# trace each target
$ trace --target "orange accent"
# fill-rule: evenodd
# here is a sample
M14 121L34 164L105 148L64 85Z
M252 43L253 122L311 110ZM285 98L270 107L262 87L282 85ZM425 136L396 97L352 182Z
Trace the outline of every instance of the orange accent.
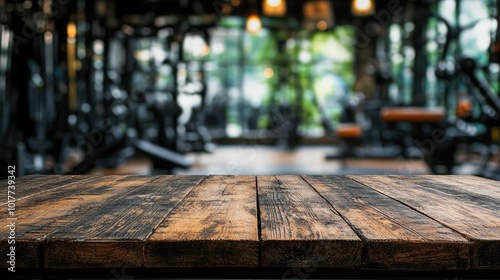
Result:
M492 141L496 141L494 142L500 141L500 127L493 127L491 130L491 135Z
M69 22L67 26L67 36L71 38L72 38L76 37L77 33L77 28L75 23L71 22Z
M495 44L494 42L493 49L493 53L496 54L500 53L500 42L496 42Z
M382 108L381 115L382 121L389 122L401 122L424 123L434 123L439 122L444 119L445 115L445 110L441 108L437 108L429 109L431 108L409 107L402 108L398 107L390 108L392 107Z
M360 126L355 124L340 124L340 125L336 130L336 134L341 138L360 138L363 134L362 130Z
M471 113L473 109L473 105L471 101L466 99L458 102L457 106L456 111L457 116L461 118L465 118L471 115Z

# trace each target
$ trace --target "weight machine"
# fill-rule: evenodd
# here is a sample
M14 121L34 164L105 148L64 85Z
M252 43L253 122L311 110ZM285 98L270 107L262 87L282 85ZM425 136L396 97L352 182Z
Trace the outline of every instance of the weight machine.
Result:
M87 172L96 165L115 166L125 159L139 154L148 156L153 164L154 172L170 172L174 167L188 168L190 164L179 151L184 152L180 150L177 142L179 138L177 123L181 111L177 104L176 86L170 90L157 88L158 67L164 66L167 61L153 62L156 58L151 55L144 57L146 53L153 50L140 50L141 43L151 47L152 43L159 45L158 38L159 34L168 35L165 28L154 29L147 27L122 25L120 29L107 30L110 36L94 45L97 57L104 55L102 74L93 75L95 79L104 81L104 85L96 89L105 88L104 97L94 96L91 100L95 101L102 100L104 109L101 113L105 116L100 122L112 123L103 136L104 140L75 167L68 173L77 174ZM174 64L172 74L175 86L177 71ZM88 135L86 139L91 139L92 135ZM94 56L94 65L96 60Z
M471 174L488 177L498 178L498 166L489 164L494 155L498 154L499 148L498 126L500 122L500 99L486 78L485 71L489 68L485 66L479 66L475 59L463 54L459 46L459 39L464 32L473 28L485 20L493 20L490 18L477 20L465 25L458 24L454 26L445 18L427 8L415 15L415 25L424 26L432 19L447 32L441 45L441 54L436 62L435 73L437 79L443 84L442 90L437 97L444 109L442 119L436 119L433 126L427 121L427 132L412 135L416 141L431 143L432 149L423 149L424 159L434 174ZM422 71L427 73L427 59L419 59L416 54L414 68L415 79L413 82L417 105L424 99L422 95L427 81L427 75L417 75ZM426 40L424 29L416 29L417 33L414 37L421 42L417 46L423 47ZM481 154L479 162L473 166L469 161L472 153ZM432 133L439 129L441 136L439 140L433 139ZM458 20L462 1L456 1L457 8L456 15ZM454 54L450 51L452 46L456 47ZM413 125L420 129L424 124ZM436 2L426 1L427 6ZM461 101L460 90L465 99ZM495 62L490 59L490 64Z
M0 112L2 116L0 123L0 146L3 152L1 164L16 164L19 175L43 173L83 174L98 166L114 166L137 154L147 155L152 161L156 172L167 173L176 167L187 168L191 165L182 154L193 151L208 151L212 149L208 133L200 124L206 90L203 60L194 71L195 80L190 76L182 83L179 79L179 73L186 69L190 62L182 60L184 33L197 29L208 42L208 26L186 26L187 18L182 18L176 23L159 26L146 21L138 25L130 24L110 11L116 11L116 1L73 1L61 3L53 0L35 1L4 1L0 9ZM139 62L137 43L148 40L163 49L168 55L164 59L154 62L154 55L145 63ZM177 102L180 94L200 95L200 108L191 108L186 121L179 123L179 117L184 112ZM170 71L167 78L159 78L161 69ZM191 85L196 83L202 86L193 91Z

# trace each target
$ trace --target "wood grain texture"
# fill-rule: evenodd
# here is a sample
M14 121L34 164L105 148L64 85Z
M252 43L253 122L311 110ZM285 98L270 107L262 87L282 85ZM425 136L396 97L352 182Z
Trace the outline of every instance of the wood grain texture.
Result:
M102 203L91 212L82 215L50 236L45 245L45 266L51 268L98 267L142 267L144 258L143 254L144 242L163 219L189 192L204 176L162 176L143 181L146 177L128 178L120 183L126 183L129 188L120 187L118 182L112 187L117 189L127 189L118 196L108 197L105 196L113 192L109 189L104 193L95 192Z
M500 182L469 176L182 176L37 176L20 177L16 182L16 244L17 268L178 267L331 267L373 269L418 270L440 270L477 268L500 269ZM4 226L0 228L0 251L8 252L8 227ZM0 219L6 221L7 211L0 211ZM7 267L7 262L0 262L0 267Z
M25 199L43 191L52 188L62 185L66 185L67 180L71 180L74 178L68 176L54 175L55 176L37 175L27 175L29 176L17 177L15 180L16 187L14 196L16 199L16 206L20 205L19 202ZM40 259L41 261L39 243L30 239L26 240L17 240L15 244L8 244L9 229L5 227L0 227L0 252L10 252L10 247L14 245L17 259L16 267L25 267L36 268L40 267ZM6 211L0 212L1 220L5 221L8 216ZM8 180L0 180L0 186L8 186ZM7 208L7 201L6 199L0 202L1 207ZM0 262L0 268L4 268L8 267L7 262ZM19 225L21 221L15 221L17 227ZM9 224L10 220L6 223ZM16 210L16 216L18 213ZM18 230L16 229L16 235Z
M452 191L456 192L460 192L466 196L472 197L476 202L485 200L491 200L492 197L495 201L494 206L498 206L498 202L500 199L500 181L496 181L483 178L475 176L450 176L428 175L424 175L422 176L418 176L422 179L429 179L433 181L438 181L435 184L436 187L447 188Z
M164 220L150 237L145 244L145 267L187 267L191 266L200 267L229 267L233 266L244 267L257 267L259 262L258 249L259 244L257 219L256 180L255 176L210 176L197 185L184 199Z
M469 267L470 245L467 240L449 229L404 205L344 176L303 176L307 181L339 212L358 233L365 242L364 255L364 265L370 268L393 269L465 269Z
M32 193L23 197L23 188L30 189L30 185L21 182L17 184L16 191L16 195L20 195L16 205L16 252L25 256L17 262L17 267L34 267L43 266L43 256L41 256L42 247L41 244L49 235L70 222L78 218L80 214L87 211L91 211L93 206L101 200L98 195L90 196L87 194L100 189L103 193L108 188L112 187L121 188L121 184L115 184L124 176L112 176L105 178L90 177L84 176L82 180L78 180L78 176L69 178L68 184L64 184L64 179L60 177L47 176L47 182L38 186L46 186L37 193ZM2 237L8 235L8 227L0 227L0 233ZM0 240L0 250L8 247L5 237ZM7 212L0 212L0 219L4 220L7 216ZM50 187L52 183L58 187ZM107 196L114 195L111 191ZM145 177L144 180L150 180ZM7 265L3 263L0 265Z
M418 177L384 176L349 176L353 179L387 196L402 202L416 210L452 229L464 236L473 243L471 249L471 268L500 268L500 213L497 208L500 202L494 203L494 197L482 195L481 199L475 198L463 190L471 187L456 188L450 185L446 186L435 180L431 181L427 179ZM489 198L483 201L485 197Z
M121 176L110 176L105 178L101 178L95 177L89 180L85 179L62 187L43 192L38 195L34 195L25 199L24 201L18 202L16 214L18 221L16 228L16 238L22 238L40 240L69 223L79 218L81 214L92 210L95 206L106 201L116 195L126 193L128 186L137 186L133 183L142 184L152 180L146 177L136 180ZM7 218L7 213L1 212L0 218ZM6 229L0 228L0 233L6 232Z
M262 266L269 267L357 267L361 265L361 254L362 242L340 215L306 182L299 176L257 176L260 213L262 248Z
M78 183L95 177L93 176L74 176L52 175L49 176L45 175L30 175L25 177L16 178L15 182L16 188L16 200L22 200L26 199L35 195L39 195L43 192L49 191L61 187L65 187L71 184ZM1 186L7 186L7 180L2 180L4 181L0 181ZM5 201L1 201L0 205L5 205L8 203Z

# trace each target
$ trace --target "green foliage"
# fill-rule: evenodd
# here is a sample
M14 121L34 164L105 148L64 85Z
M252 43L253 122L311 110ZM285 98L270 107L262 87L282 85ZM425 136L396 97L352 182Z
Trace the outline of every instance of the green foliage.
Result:
M335 31L310 34L305 31L297 32L292 34L288 32L264 30L258 35L252 35L245 33L241 39L242 23L229 19L223 19L219 25L225 28L219 28L212 40L212 49L209 57L217 66L217 70L209 77L218 78L224 81L223 85L237 87L240 81L238 68L242 70L244 84L241 88L245 90L241 99L230 98L228 113L228 123L239 124L242 114L260 112L256 118L258 128L266 128L270 122L269 113L273 107L286 102L299 110L301 119L301 126L304 130L321 128L321 121L323 117L329 118L331 122L337 123L342 111L339 106L331 106L325 109L317 104L334 103L353 86L355 80L353 47L354 29L350 27L338 27ZM260 89L253 88L249 83L255 83L260 86L265 85L265 94L261 94ZM213 44L223 45L223 51L214 52ZM258 103L258 110L250 109ZM336 79L344 83L331 82ZM245 102L242 108L240 102Z

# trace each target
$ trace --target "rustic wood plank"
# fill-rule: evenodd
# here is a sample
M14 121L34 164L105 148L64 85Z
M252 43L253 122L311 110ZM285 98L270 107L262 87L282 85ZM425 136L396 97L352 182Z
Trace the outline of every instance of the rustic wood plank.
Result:
M16 174L14 173L15 179L18 182L27 182L29 181L34 182L39 184L43 184L43 180L41 179L46 179L47 175L38 175L40 174L21 176L22 177L15 176ZM2 184L7 182L9 180L7 179L3 179L5 180L0 180L0 181ZM53 177L65 177L61 175L53 175L55 176L50 176Z
M356 267L361 266L362 241L336 211L306 182L299 176L258 176L257 178L260 213L262 248L262 266L273 267Z
M16 252L24 257L19 257L18 267L38 267L43 264L43 260L41 244L48 236L68 224L74 221L86 213L93 211L95 207L106 203L106 200L112 199L113 197L125 194L132 189L145 183L153 179L149 177L121 176L91 177L83 176L83 180L75 182L70 180L68 186L61 183L60 187L41 192L39 195L33 195L20 202L17 203L16 218ZM0 227L0 233L2 237L8 235L8 227ZM8 246L4 237L0 241L0 250ZM7 219L7 213L0 211L0 219ZM3 263L0 265L7 265Z
M40 195L40 193L63 186L66 186L73 183L79 183L83 180L90 180L95 176L81 175L76 176L52 175L30 175L28 176L20 177L15 179L16 185L16 200L22 200L26 199L35 195ZM0 185L6 186L8 181L4 180L0 181ZM5 205L8 203L5 201L1 201L0 205Z
M438 269L442 270L451 269L465 269L469 267L470 244L467 240L450 229L402 204L344 176L305 176L304 178L336 209L361 236L366 243L364 250L364 264L370 268L395 269L416 269L421 270Z
M362 176L351 176L349 177L387 196L397 200L419 211L429 217L453 229L469 239L473 244L471 250L471 266L474 268L492 268L496 269L500 268L500 215L498 209L490 209L491 204L483 205L481 201L474 202L472 198L463 194L458 196L452 193L440 191L444 188L436 182L435 190L423 179L416 177Z
M344 177L308 176L212 176L204 180L200 177L159 176L155 177L137 176L37 176L20 177L16 182L19 187L17 195L16 247L17 267L82 268L104 267L235 266L299 266L360 267L360 258L368 268L399 269L445 269L466 268L470 260L473 268L500 269L500 182L469 176L352 176ZM8 227L0 227L0 251L8 252ZM0 212L0 219L6 220L7 213ZM259 224L262 235L259 243ZM7 267L5 261L0 267Z
M34 195L27 198L17 204L16 216L19 221L17 228L16 236L22 238L24 237L37 239L45 237L39 230L46 234L52 233L52 229L45 228L51 223L60 221L62 217L80 212L82 207L91 209L94 205L91 202L100 202L99 194L106 192L110 188L115 188L118 190L123 190L124 186L129 185L129 179L124 176L110 176L104 178L94 177L80 181L70 183L66 185L62 182L60 187L42 192L38 195ZM8 213L0 212L0 219L8 217ZM110 192L106 194L106 198L110 197L116 193ZM57 229L61 226L57 224L52 228ZM150 178L143 178L144 182L151 180ZM117 184L120 180L126 178L128 179ZM0 234L4 229L0 228Z
M219 267L223 266L254 267L258 266L258 236L256 190L256 178L252 176L210 176L195 187L173 211L169 214L145 243L145 267L152 267Z
M500 213L500 198L495 197L495 192L488 191L493 189L500 191L500 183L498 188L490 185L486 185L480 186L479 179L476 185L470 185L474 182L461 177L462 183L456 182L454 176L445 176L441 178L436 177L418 176L401 176L391 175L390 178L395 178L416 185L437 197L445 196L452 197L461 201L465 201L468 203Z
M426 175L422 175L421 178L426 179L434 180L440 183L435 185L437 186L445 185L449 189L456 191L464 191L470 196L474 196L479 195L482 197L476 200L477 201L493 198L497 201L496 205L498 205L498 201L500 200L500 181L491 180L475 176L466 176L462 175L452 176Z
M141 267L143 263L143 256L144 242L163 219L189 192L204 176L161 176L151 181L145 182L128 192L113 199L107 199L103 198L109 191L100 195L104 204L55 232L46 242L45 249L45 265L49 268L98 267Z

